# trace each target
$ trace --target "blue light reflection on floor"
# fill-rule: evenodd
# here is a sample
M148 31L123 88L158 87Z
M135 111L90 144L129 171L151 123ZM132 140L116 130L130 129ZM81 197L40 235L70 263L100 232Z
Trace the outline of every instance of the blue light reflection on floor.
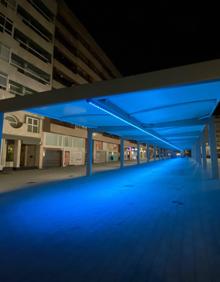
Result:
M185 160L175 159L133 167L129 167L121 170L98 173L93 176L51 183L37 187L6 194L0 195L0 224L1 228L0 237L0 281L29 281L92 281L92 275L97 279L102 277L103 273L114 260L115 264L110 272L117 272L122 260L126 269L129 263L127 257L138 249L142 250L140 238L150 236L147 232L147 228L153 224L153 218L159 216L167 206L167 202L174 198L178 191L172 189L169 194L164 188L163 181L169 182L169 177L179 169ZM170 184L179 187L179 177ZM129 273L125 274L126 270L120 269L123 280ZM100 265L99 271L92 271ZM118 259L120 253L120 264ZM71 280L74 276L76 280Z

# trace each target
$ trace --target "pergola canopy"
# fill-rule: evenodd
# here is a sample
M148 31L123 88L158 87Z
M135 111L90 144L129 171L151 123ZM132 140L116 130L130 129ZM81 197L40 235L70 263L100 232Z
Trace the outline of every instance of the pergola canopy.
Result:
M62 121L91 128L95 130L117 135L125 139L134 140L143 143L154 144L163 148L171 148L177 150L189 149L200 137L206 123L213 113L220 100L220 60L215 60L176 68L109 81L99 82L93 84L83 85L41 93L34 94L34 95L5 100L0 102L0 111L5 112L25 109L28 111Z

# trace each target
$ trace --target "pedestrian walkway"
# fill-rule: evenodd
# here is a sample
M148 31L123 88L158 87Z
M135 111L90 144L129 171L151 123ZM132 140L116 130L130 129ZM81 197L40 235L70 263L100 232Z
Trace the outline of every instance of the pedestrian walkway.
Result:
M36 184L49 182L51 181L60 180L85 176L86 172L86 168L84 164L84 166L77 166L59 167L44 169L14 170L11 169L0 172L0 193L2 193L19 189L27 188L31 186L35 186ZM111 163L102 163L93 165L93 171L98 172L107 170L118 169L120 165L119 162L113 162ZM136 165L138 161L125 161L126 166L132 165ZM146 161L141 162L147 162Z
M82 281L97 282L137 282L176 281L220 282L220 222L219 218L220 186L219 180L210 180L194 163L187 159L172 159L136 166L132 166L119 170L106 171L92 176L54 182L39 185L37 189L33 188L20 190L0 195L0 224L1 228L0 237L0 281L8 282L71 281L78 282Z

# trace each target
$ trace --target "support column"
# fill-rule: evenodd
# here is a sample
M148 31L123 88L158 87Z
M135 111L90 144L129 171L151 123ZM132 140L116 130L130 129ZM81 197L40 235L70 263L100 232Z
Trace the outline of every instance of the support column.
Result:
M16 140L15 143L14 159L14 166L15 168L19 168L20 166L21 149L21 140Z
M161 148L158 148L158 159L161 160Z
M44 154L43 145L41 145L43 144L39 145L39 153L38 164L38 168L41 169L43 168L43 162Z
M2 140L3 142L2 137L3 127L4 115L1 111L0 114L0 170L1 170L3 169L2 162L3 151L3 147L2 142L3 144Z
M147 144L146 151L146 157L148 163L150 160L150 146L151 145Z
M200 139L196 144L196 160L199 165L201 165L201 152Z
M120 168L123 168L124 166L124 140L122 137L120 140Z
M137 164L140 164L140 144L141 143L137 142Z
M201 142L202 142L201 147L202 145L202 165L205 170L207 168L207 164L206 151L206 141L204 136L203 135Z
M208 137L210 149L211 168L211 175L214 179L218 178L218 164L217 149L216 138L216 134L214 120L213 118L210 118L210 120L208 124Z
M87 148L86 153L87 151L86 158L86 174L87 176L91 176L92 174L92 170L93 154L93 139L92 137L93 133L93 129L89 128L88 127L87 134Z
M156 159L156 154L157 146L154 145L154 162Z
M191 156L194 161L196 160L196 154L195 145L196 144L192 145L191 152Z
M163 150L164 149L160 148L160 160L164 159L163 158Z

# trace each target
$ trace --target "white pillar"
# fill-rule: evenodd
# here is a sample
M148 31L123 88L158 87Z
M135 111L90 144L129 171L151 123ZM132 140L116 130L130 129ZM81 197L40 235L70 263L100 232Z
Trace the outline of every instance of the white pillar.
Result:
M43 168L43 165L44 151L42 143L40 146L39 144L39 155L38 164L38 168L41 169Z
M65 167L65 150L63 147L61 154L62 158L61 163L61 167Z
M93 133L93 129L89 128L88 127L87 134L87 149L86 153L87 151L86 158L86 174L87 176L91 176L92 174L92 169L93 153L93 139L92 137Z
M137 164L140 164L140 144L141 143L137 142Z
M4 113L0 112L0 170L4 169L3 168L2 163L3 147L2 142L3 144L2 139L3 125L4 117Z
M14 157L14 166L15 168L19 168L20 166L21 149L21 141L20 139L15 141Z
M120 140L120 168L123 168L124 166L124 140L122 137Z
M217 149L216 138L216 134L214 120L213 118L210 118L210 120L208 124L208 137L210 149L211 168L211 175L214 179L218 178L218 162Z

